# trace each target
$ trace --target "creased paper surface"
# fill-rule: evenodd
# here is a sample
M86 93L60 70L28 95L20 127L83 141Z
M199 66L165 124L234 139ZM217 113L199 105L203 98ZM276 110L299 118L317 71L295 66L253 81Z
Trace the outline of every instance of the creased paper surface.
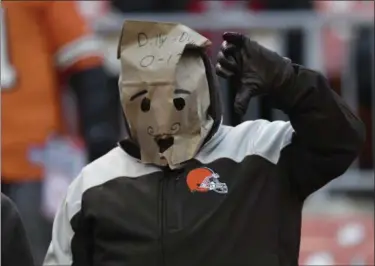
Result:
M201 47L205 47L211 44L208 39L189 28L180 24L140 21L125 21L118 48L118 57L121 62L121 71L119 85L122 105L130 127L131 135L140 144L142 161L146 163L153 163L161 165L169 164L171 166L192 158L210 129L213 122L207 115L207 110L209 106L209 93L205 67L200 57L183 53L186 45L191 44ZM173 143L167 150L161 150L160 145L164 140Z

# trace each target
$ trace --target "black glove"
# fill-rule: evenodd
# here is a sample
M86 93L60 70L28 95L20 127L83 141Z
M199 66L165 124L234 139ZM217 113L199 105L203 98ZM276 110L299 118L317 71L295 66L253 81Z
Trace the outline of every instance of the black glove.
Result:
M238 114L242 115L246 112L249 102L252 97L271 93L280 89L284 86L288 86L294 74L294 70L290 60L281 56L274 52L269 50L256 42L251 40L247 37L239 33L231 32L227 32L222 35L224 40L218 55L216 67L216 73L220 76L227 79L230 78L234 80L238 87L238 90L236 94L234 106L235 110Z

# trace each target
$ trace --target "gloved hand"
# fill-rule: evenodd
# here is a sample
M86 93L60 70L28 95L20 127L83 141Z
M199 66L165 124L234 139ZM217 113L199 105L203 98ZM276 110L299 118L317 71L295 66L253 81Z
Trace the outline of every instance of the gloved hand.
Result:
M278 90L282 87L288 85L294 74L294 70L290 60L279 55L275 52L269 50L256 42L251 40L247 37L239 33L231 32L227 32L222 35L224 40L218 55L216 67L216 73L220 76L227 79L229 78L234 79L236 84L238 84L238 90L236 94L234 106L235 110L238 114L242 115L246 112L250 99L255 96L267 94Z

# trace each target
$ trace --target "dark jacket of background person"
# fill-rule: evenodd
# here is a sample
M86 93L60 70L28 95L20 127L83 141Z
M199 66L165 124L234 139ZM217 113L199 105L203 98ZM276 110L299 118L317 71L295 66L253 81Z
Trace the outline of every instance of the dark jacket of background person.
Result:
M2 192L1 197L1 266L34 266L34 263L30 248L22 222L20 216L16 207L14 203L6 196Z
M356 37L354 40L355 54L355 70L356 84L358 89L359 111L360 116L366 125L366 134L368 137L364 146L359 162L360 167L370 169L374 167L373 152L373 135L371 123L372 119L371 111L374 107L371 102L374 96L374 87L373 80L374 70L371 66L373 58L372 50L374 49L373 44L374 33L374 28L365 27L359 27L356 32Z

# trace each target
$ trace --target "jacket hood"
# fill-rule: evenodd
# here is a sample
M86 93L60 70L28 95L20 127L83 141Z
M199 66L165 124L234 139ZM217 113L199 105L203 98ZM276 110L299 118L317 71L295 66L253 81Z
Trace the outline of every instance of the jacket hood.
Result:
M204 48L192 46L187 46L184 50L193 50L199 53L199 55L202 59L206 70L206 75L209 89L210 101L210 105L208 109L208 113L212 118L214 122L212 127L209 133L202 144L201 147L208 141L209 141L216 132L221 124L223 115L222 108L222 99L218 81L214 69L213 65L207 54L207 50ZM126 116L124 114L124 120L125 126L128 136L124 139L119 142L119 146L126 152L133 157L137 159L141 159L141 155L139 147L135 140L132 138Z

